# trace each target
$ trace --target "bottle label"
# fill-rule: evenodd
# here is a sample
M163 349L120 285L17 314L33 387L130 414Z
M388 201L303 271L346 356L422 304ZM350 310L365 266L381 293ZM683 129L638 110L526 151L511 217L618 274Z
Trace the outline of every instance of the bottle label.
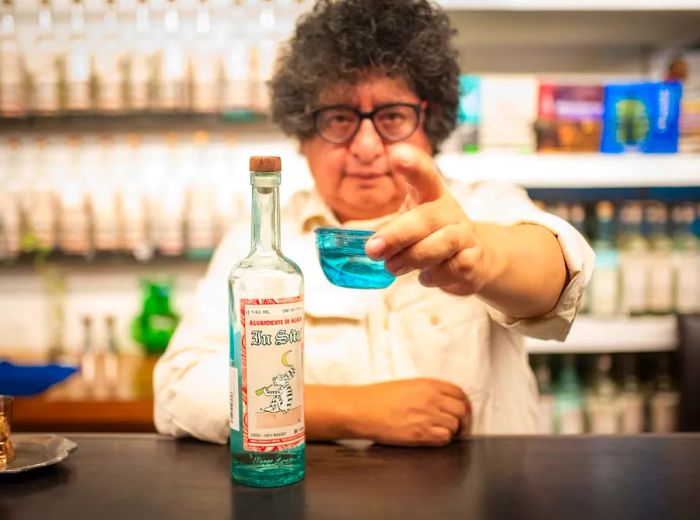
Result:
M243 448L250 451L278 451L290 449L304 442L303 387L303 329L304 321L303 298L299 296L291 298L269 299L242 299L240 307L241 333L241 389L243 424Z

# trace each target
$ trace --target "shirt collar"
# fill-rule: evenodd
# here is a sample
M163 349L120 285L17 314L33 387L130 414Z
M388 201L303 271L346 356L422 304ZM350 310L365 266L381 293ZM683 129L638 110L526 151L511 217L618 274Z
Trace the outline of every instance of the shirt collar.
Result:
M299 222L299 229L301 233L309 233L318 227L338 227L360 229L376 229L379 225L393 217L395 213L390 214L374 219L345 221L342 225L332 211L324 201L318 190L315 188L310 192L310 196L301 211Z

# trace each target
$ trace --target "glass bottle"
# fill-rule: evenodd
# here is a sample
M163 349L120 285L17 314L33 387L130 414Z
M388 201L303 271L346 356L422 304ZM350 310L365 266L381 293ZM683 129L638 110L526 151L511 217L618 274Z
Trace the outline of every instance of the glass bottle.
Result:
M153 356L161 355L165 350L176 328L180 318L179 314L172 309L171 300L172 283L167 281L149 280L142 280L143 297L142 310L133 320L131 324L131 333L134 340L141 345L146 355Z
M135 13L134 28L133 32L134 36L130 47L127 62L127 88L125 94L125 108L134 111L143 111L149 109L155 95L153 82L157 74L154 70L155 58L155 53L149 8L145 0L139 0Z
M693 232L692 227L696 218L694 204L689 202L676 205L672 211L673 233L673 257L675 286L674 297L674 305L676 312L689 314L700 312L700 241Z
M572 203L569 208L569 222L585 239L590 241L590 238L586 230L586 209L582 203ZM586 313L590 312L590 302L591 298L590 294L591 288L591 284L589 283L583 295L582 301L580 305L580 313Z
M551 383L551 373L547 355L538 355L535 361L535 374L537 382L539 394L538 404L539 420L539 433L544 434L550 434L554 433L554 425L555 397Z
M667 433L677 431L680 395L676 388L671 375L671 364L670 353L658 353L657 370L654 383L654 392L650 399L650 428L652 432L659 433Z
M239 22L243 18L249 26L253 24L251 17L252 10L250 6L251 0L233 0L231 20L227 24L228 30L225 40L224 65L224 90L222 102L222 108L223 112L248 109L252 106L253 78L252 64L253 60L253 47L251 43L252 38L248 30Z
M219 110L218 78L220 74L220 62L213 35L211 11L206 0L200 0L196 13L195 24L195 35L192 43L187 62L187 78L188 108L198 113L212 113Z
M207 162L206 151L209 137L206 132L200 131L193 134L193 142L188 147L189 151L186 155L184 163L186 182L186 214L187 242L186 255L191 258L199 259L211 257L216 243L216 220L213 175L213 167Z
M46 137L37 137L33 143L26 147L26 152L30 155L27 159L28 167L27 175L28 181L28 188L24 194L22 202L22 212L24 219L24 223L21 242L23 251L29 252L36 251L50 252L57 246L58 238L59 197L56 191L57 181L55 173L56 165L52 160L55 156L51 149L56 146L49 146Z
M649 275L648 269L649 261L649 245L642 232L643 209L640 202L629 202L624 204L620 212L620 231L618 241L620 252L621 274L621 309L623 313L631 315L641 315L647 311L647 291Z
M80 111L87 110L90 105L90 59L85 32L85 10L82 0L74 0L71 6L70 17L70 32L68 50L66 58L66 77L65 108L70 111Z
M619 255L614 243L614 232L613 227L614 207L610 201L602 200L596 204L596 230L593 248L596 254L595 269L591 285L591 294L590 309L592 314L599 316L612 316L618 311L619 299Z
M119 41L120 25L115 0L106 0L106 10L102 21L101 40L96 54L93 58L94 79L93 84L93 100L94 108L102 112L113 113L123 109L122 75L124 71L123 66L124 55Z
M174 0L169 0L164 15L164 25L165 33L158 65L160 69L157 76L159 84L157 90L158 94L158 108L162 110L172 110L181 109L184 104L184 96L186 61L180 38L180 17Z
M590 432L597 434L613 434L618 432L619 426L618 399L617 388L610 374L612 367L612 357L608 354L598 355L596 361L595 374L591 390L586 399L587 411L589 420Z
M298 266L281 253L279 193L281 162L278 157L252 157L250 161L252 196L251 253L232 268L229 276L230 360L230 392L231 398L230 431L231 471L233 479L244 484L263 487L286 485L303 478L305 469L305 440L303 406L303 332L304 316L303 276Z
M629 434L641 433L644 429L644 397L637 373L637 366L635 354L625 354L622 359L622 368L623 374L622 391L620 397L620 433Z
M21 144L17 139L10 139L7 144L1 147L0 160L0 263L16 258L20 252L21 228L21 219L22 173L20 159L22 155Z
M40 114L55 114L59 107L59 62L60 56L58 52L54 33L53 18L50 0L41 0L37 16L37 38L24 59L25 67L25 85L26 105L32 112Z
M58 244L63 253L69 255L79 255L90 259L93 253L91 231L91 209L86 182L92 172L99 168L94 157L94 143L84 143L80 137L70 136L59 151L58 167L61 174L59 181L59 227Z
M572 354L565 354L563 364L556 389L556 399L555 422L557 432L563 434L579 434L584 432L583 399L582 386L580 382L576 367L576 357Z
M673 310L673 283L672 242L668 229L668 211L666 205L661 202L650 202L646 208L646 217L648 228L648 238L651 249L649 273L650 272L647 303L649 312L655 314L670 314Z
M22 98L22 82L23 64L17 35L13 4L12 0L3 0L0 16L0 116L7 117L18 116L22 114L24 109Z

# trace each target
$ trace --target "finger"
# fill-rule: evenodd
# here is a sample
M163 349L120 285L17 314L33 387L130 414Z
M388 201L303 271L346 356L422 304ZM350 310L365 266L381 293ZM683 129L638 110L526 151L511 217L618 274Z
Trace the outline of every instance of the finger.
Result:
M458 431L461 425L459 418L451 414L443 412L438 412L435 418L435 426L441 426L448 429L452 436Z
M449 259L439 264L423 270L419 276L419 282L426 287L437 287L450 286L457 283L464 290L470 291L473 293L480 289L476 274L476 269L482 253L480 248L470 247L472 248L463 249Z
M395 217L378 228L377 232L367 241L365 248L366 254L373 259L387 258L408 247L433 232L442 227L441 216L437 203L431 202L416 207Z
M442 394L449 396L464 402L468 403L468 399L465 393L462 388L449 382L437 380L433 380L434 387Z
M414 198L416 204L438 199L444 193L445 189L442 177L431 156L422 150L412 145L405 143L399 143L388 146L389 163L392 172L403 176L407 182L415 191L409 190L409 194Z
M386 259L385 267L388 271L397 276L405 274L415 269L424 269L443 262L449 259L461 250L473 245L473 240L467 227L460 225L449 225L439 229L426 237L400 252Z
M431 426L428 431L428 439L422 444L432 446L444 446L448 444L452 439L453 435L450 430L444 427L438 426Z
M470 406L468 400L462 400L447 396L444 397L437 406L442 411L456 418L461 422L468 417L469 410Z

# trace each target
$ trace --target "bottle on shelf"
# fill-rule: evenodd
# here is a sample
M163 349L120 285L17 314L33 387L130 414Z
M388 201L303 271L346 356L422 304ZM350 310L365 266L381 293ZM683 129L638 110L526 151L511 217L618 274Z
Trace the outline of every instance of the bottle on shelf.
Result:
M269 108L270 101L266 82L271 78L275 61L280 36L279 5L270 0L261 0L253 11L256 15L252 25L255 31L251 39L253 47L251 71L252 75L252 94L251 105L255 110L264 111Z
M29 111L36 114L51 115L58 112L60 105L59 99L60 91L60 71L62 58L59 53L54 31L53 17L50 0L41 0L37 14L37 36L35 42L26 52L23 59L25 66L24 82L25 100L25 105Z
M21 200L22 192L20 159L22 155L21 144L17 139L12 139L7 142L5 154L0 154L0 263L13 260L19 255L21 248Z
M249 485L266 487L290 484L303 478L305 467L305 443L303 404L303 354L304 308L303 277L299 267L281 253L279 190L281 165L280 157L252 157L250 161L252 196L251 253L231 269L228 282L231 351L230 364L231 403L230 429L231 471L234 480Z
M582 386L579 379L576 366L576 357L572 354L565 354L563 357L563 365L559 374L559 379L556 386L555 391L556 406L555 411L555 428L557 433L566 434L578 434L584 432L584 421L583 398Z
M126 62L126 68L127 88L125 92L125 110L144 111L149 109L153 106L156 90L154 83L157 77L155 54L156 50L154 45L149 7L146 0L139 0L135 13L133 37Z
M93 325L92 318L88 315L84 315L81 320L83 327L83 345L80 354L80 371L84 392L89 395L94 391L97 377L97 366L93 338Z
M70 111L84 111L90 109L90 66L91 62L85 27L85 8L82 0L73 0L70 11L70 31L68 47L65 59L65 90L62 97L65 101L63 109Z
M103 374L104 378L105 394L109 396L115 396L118 392L119 370L118 359L119 351L116 330L116 318L112 315L107 315L105 318L106 334L106 347L103 360Z
M157 56L157 62L158 72L156 80L158 84L156 106L158 110L171 111L181 109L185 104L185 85L186 59L181 40L180 27L180 15L174 0L167 0L163 21L165 34L160 51Z
M209 140L208 133L201 131L194 133L192 142L189 147L189 152L185 157L183 166L186 170L185 176L187 185L186 194L186 213L187 239L186 256L197 259L209 258L212 254L216 245L216 217L214 199L215 187L213 181L212 165L208 163L206 153Z
M672 209L673 235L673 261L675 286L674 295L674 307L677 313L700 313L700 240L693 232L692 226L697 217L693 203L687 202L678 204Z
M535 374L538 386L539 395L538 404L539 433L544 434L554 434L554 423L556 402L554 393L551 382L551 374L549 362L549 357L546 355L537 355L535 361Z
M677 431L680 395L675 386L671 374L671 364L670 353L659 353L657 356L657 370L654 383L654 391L650 398L649 406L650 414L650 431L658 433L667 433Z
M668 229L668 209L663 202L651 201L646 206L646 218L648 229L648 238L651 252L649 270L650 275L647 296L647 307L649 312L653 314L668 314L673 312L673 269L672 256L673 244Z
M162 256L181 256L185 250L185 206L186 198L183 174L182 147L179 135L169 133L166 137L166 146L159 158L165 165L159 176L159 181L149 200L149 208L151 212L152 234L156 249Z
M244 0L232 0L232 7L229 15L231 19L227 25L229 29L225 39L224 62L224 89L221 109L225 112L250 108L252 104L252 47L248 23L240 23L241 18L247 20L250 10Z
M58 242L58 224L59 202L56 190L55 174L52 170L53 165L49 159L49 145L46 138L38 136L30 146L26 147L26 152L29 156L27 160L29 169L25 173L28 183L28 188L23 195L22 206L22 214L24 222L21 243L23 252L34 252L38 251L47 252L54 250Z
M120 32L122 28L120 24L115 0L106 0L106 6L101 25L100 36L97 50L92 59L93 78L92 85L92 101L94 109L103 113L113 113L121 111L124 106L123 78L124 74L124 51L120 39Z
M593 384L586 397L586 406L589 426L588 430L592 433L599 434L613 434L619 431L619 408L617 387L611 376L612 358L608 353L597 356Z
M220 88L222 73L222 66L221 57L216 46L212 29L212 21L210 8L207 0L199 0L195 17L195 31L194 40L189 47L187 66L187 78L188 108L199 113L214 113L220 110Z
M23 62L18 37L13 0L2 0L0 15L0 117L14 117L24 114L24 102L22 94Z
M144 173L149 172L152 176L153 172L143 166L143 156L141 152L141 138L135 134L128 134L127 139L126 163L130 166L121 178L119 190L122 209L122 218L124 249L140 261L148 261L153 257L154 247L150 232L149 203L147 195L147 184Z
M122 166L119 162L115 144L110 136L102 136L98 143L93 144L87 161L93 173L88 177L90 203L94 249L97 254L113 254L122 250L123 244L121 225L122 221L122 212L120 192L118 188L119 177L119 171Z
M628 353L623 355L621 359L622 371L622 387L619 399L620 403L620 433L627 434L634 434L644 432L645 422L645 414L644 397L637 374L637 367L635 354Z
M59 192L59 225L58 246L65 255L75 255L91 258L93 253L93 245L91 229L91 210L86 181L90 176L90 164L85 164L86 154L86 147L81 137L73 136L68 136L55 167L59 168L62 174L57 185Z
M586 228L586 207L581 203L572 203L569 207L569 222L586 240L590 240ZM590 289L587 289L583 295L580 310L581 313L586 313L590 312Z
M613 227L614 213L614 206L610 201L602 200L596 204L596 228L593 248L596 254L595 269L591 282L590 297L590 312L595 315L608 317L615 315L619 310L620 274L619 255L614 243L614 231Z
M620 252L621 278L621 310L623 314L632 315L641 315L646 313L647 307L648 282L650 277L649 268L649 244L643 234L643 208L641 202L632 201L624 203L620 211L618 245Z

